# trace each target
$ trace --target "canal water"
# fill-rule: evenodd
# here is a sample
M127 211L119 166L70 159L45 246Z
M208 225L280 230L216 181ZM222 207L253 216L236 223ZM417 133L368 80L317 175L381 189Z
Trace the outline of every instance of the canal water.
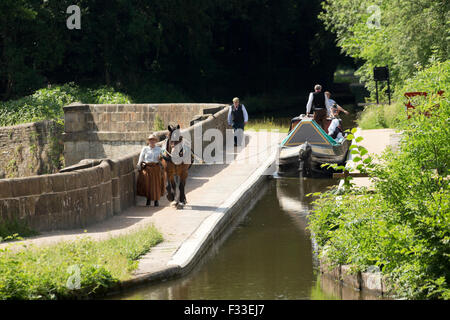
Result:
M378 297L353 290L319 274L316 265L313 247L307 227L307 217L312 207L312 199L306 194L325 190L337 184L337 180L323 179L283 179L272 179L262 191L260 198L246 216L242 218L219 245L215 246L197 267L185 277L137 289L115 298L126 299L170 299L248 299L252 300L263 299L375 299Z

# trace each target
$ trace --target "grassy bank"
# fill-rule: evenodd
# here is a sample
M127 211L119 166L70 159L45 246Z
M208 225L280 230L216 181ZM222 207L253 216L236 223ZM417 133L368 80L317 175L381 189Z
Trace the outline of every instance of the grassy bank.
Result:
M406 108L401 102L397 102L390 105L370 105L366 106L362 112L358 116L357 122L358 126L364 129L398 128L400 126L401 122L406 120Z
M438 63L430 68L419 72L402 91L426 91L430 93L429 97L418 100L416 111L411 118L400 123L399 128L403 131L398 152L387 150L381 157L380 162L374 165L364 148L352 149L360 170L368 173L373 179L373 192L369 193L363 188L349 188L322 193L315 203L313 213L309 217L309 226L319 247L319 256L331 265L351 265L354 272L367 270L372 266L378 267L386 278L393 290L391 294L397 297L411 299L450 299L450 168L450 132L447 127L450 117L450 101L446 97L435 94L440 90L450 92L450 62ZM429 112L432 116L425 116L425 112Z
M139 257L148 252L150 248L162 241L162 236L152 225L129 234L97 242L88 238L70 242L64 242L46 247L28 247L23 250L16 250L6 249L0 250L0 300L11 299L70 299L83 298L106 289L119 281L128 279L132 276L132 272L137 268Z
M290 119L288 118L280 118L274 119L273 117L267 118L266 117L262 118L250 119L248 123L245 128L245 130L250 130L259 131L264 130L268 131L275 130L279 130L279 132L286 133L288 132L290 123Z

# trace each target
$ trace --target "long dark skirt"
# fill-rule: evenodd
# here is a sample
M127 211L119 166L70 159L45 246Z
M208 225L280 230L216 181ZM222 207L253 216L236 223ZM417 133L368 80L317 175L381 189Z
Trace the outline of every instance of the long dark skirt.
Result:
M160 165L151 163L153 164L147 164L139 173L137 181L137 195L145 197L149 200L154 201L158 201L164 195L165 189L164 176L163 171Z

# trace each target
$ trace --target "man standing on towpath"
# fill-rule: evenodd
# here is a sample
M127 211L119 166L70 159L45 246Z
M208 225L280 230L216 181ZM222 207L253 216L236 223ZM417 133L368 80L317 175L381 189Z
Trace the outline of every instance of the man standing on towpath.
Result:
M234 131L234 146L241 146L243 141L243 136L244 127L248 121L248 114L244 105L240 104L239 98L235 97L233 100L233 105L230 107L228 115L228 124L233 127Z

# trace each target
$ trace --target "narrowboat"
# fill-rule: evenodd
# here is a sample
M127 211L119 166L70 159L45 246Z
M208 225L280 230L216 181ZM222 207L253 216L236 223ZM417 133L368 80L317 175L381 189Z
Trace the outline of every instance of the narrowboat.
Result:
M336 164L341 165L345 164L349 147L352 142L344 138L336 140L327 134L324 129L311 118L304 115L292 119L289 132L285 139L281 142L279 149L278 164L278 175L283 176L303 176L307 177L324 176L330 176L335 170L320 167L323 164ZM333 119L326 119L325 127L327 128Z

